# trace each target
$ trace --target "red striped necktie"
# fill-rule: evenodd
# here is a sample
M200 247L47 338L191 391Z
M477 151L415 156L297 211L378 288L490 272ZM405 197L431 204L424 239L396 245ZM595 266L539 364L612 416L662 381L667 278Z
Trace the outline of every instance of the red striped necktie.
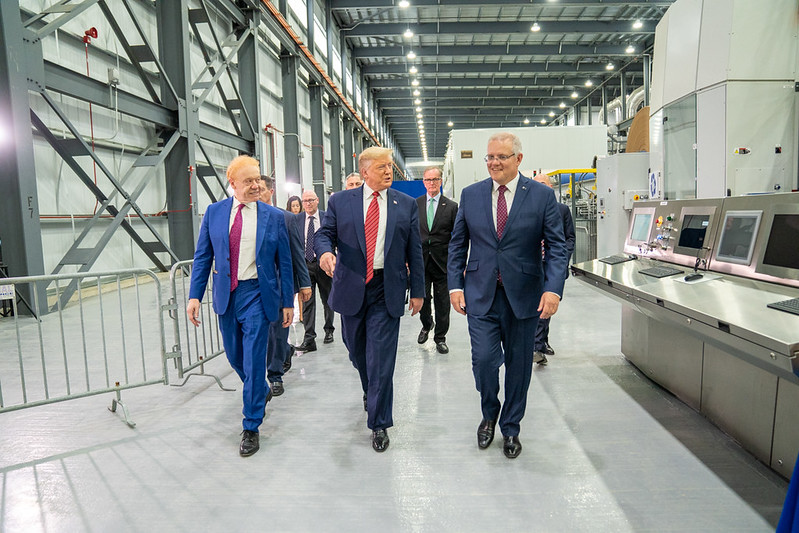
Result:
M366 259L366 285L370 282L374 274L374 259L376 244L379 222L379 207L378 202L379 192L374 191L372 200L368 207L365 222L365 226L366 248L367 252Z

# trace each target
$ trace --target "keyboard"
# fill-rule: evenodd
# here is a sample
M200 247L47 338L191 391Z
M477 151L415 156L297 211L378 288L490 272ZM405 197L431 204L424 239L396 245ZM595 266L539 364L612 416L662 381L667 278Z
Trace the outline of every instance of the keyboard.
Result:
M657 278L661 278L683 273L685 271L672 267L658 266L647 268L647 269L640 270L640 273L653 277Z
M799 298L791 299L767 304L767 307L794 314L799 316Z
M612 255L602 258L600 258L599 261L607 264L613 265L633 260L636 258L624 255Z

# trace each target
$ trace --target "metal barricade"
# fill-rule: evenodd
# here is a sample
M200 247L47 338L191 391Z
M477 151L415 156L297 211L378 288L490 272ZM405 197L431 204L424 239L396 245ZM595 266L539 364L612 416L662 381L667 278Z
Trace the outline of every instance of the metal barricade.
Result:
M3 348L0 358L0 413L111 392L116 393L109 410L115 412L120 406L126 423L131 427L136 426L129 418L127 408L121 399L121 390L155 384L168 384L160 281L154 273L145 269L8 278L0 280L14 315L0 318L0 344ZM15 295L23 285L29 286L33 304L33 316L20 315ZM60 297L66 287L75 280L79 287L68 303L62 304ZM53 311L39 308L40 292L48 288L46 298Z
M222 390L232 391L236 389L225 388L218 376L205 373L205 364L224 352L218 322L218 316L213 310L212 276L209 279L204 300L201 304L199 317L200 326L196 327L188 321L186 312L189 296L190 283L193 260L184 260L174 264L170 271L171 296L167 307L173 328L174 342L171 352L167 352L166 357L174 360L179 379L184 380L174 386L182 386L193 376L202 376L214 378Z
M597 255L597 249L596 220L587 220L579 219L575 221L576 239L575 248L572 263L575 264L596 259Z

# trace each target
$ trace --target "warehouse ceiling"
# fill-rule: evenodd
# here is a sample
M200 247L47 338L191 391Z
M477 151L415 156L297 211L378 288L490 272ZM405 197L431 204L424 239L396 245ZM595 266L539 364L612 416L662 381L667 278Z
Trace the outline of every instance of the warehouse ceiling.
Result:
M397 145L407 160L443 158L451 129L539 126L555 123L575 104L601 106L600 87L604 84L610 100L620 94L620 72L625 72L627 91L643 84L643 56L653 49L655 26L674 0L496 0L484 3L471 0L329 0L336 20L353 51L367 85L385 118Z

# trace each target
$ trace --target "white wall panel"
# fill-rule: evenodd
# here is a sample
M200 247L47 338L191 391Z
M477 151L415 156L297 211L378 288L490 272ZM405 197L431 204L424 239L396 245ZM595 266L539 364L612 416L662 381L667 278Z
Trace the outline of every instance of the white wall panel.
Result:
M663 96L664 86L666 82L666 54L667 50L670 19L670 10L665 13L656 27L655 41L654 45L652 63L652 73L650 85L651 89L650 98L650 110L651 116L663 107Z
M697 179L696 194L697 198L717 198L726 196L726 160L727 156L726 129L726 116L727 110L726 85L722 85L697 93L697 127L696 131L697 145Z
M696 85L699 90L723 81L728 78L730 63L731 36L733 20L733 10L730 0L704 0L702 18L703 23L700 35L698 68Z
M750 0L734 0L734 11L730 57L730 80L777 80L794 79L797 71L797 37L799 14L796 0L769 0L765 2L754 2Z
M671 103L695 91L698 59L700 25L702 18L702 0L680 0L669 8L668 40L665 60L666 64L663 92L663 106Z

